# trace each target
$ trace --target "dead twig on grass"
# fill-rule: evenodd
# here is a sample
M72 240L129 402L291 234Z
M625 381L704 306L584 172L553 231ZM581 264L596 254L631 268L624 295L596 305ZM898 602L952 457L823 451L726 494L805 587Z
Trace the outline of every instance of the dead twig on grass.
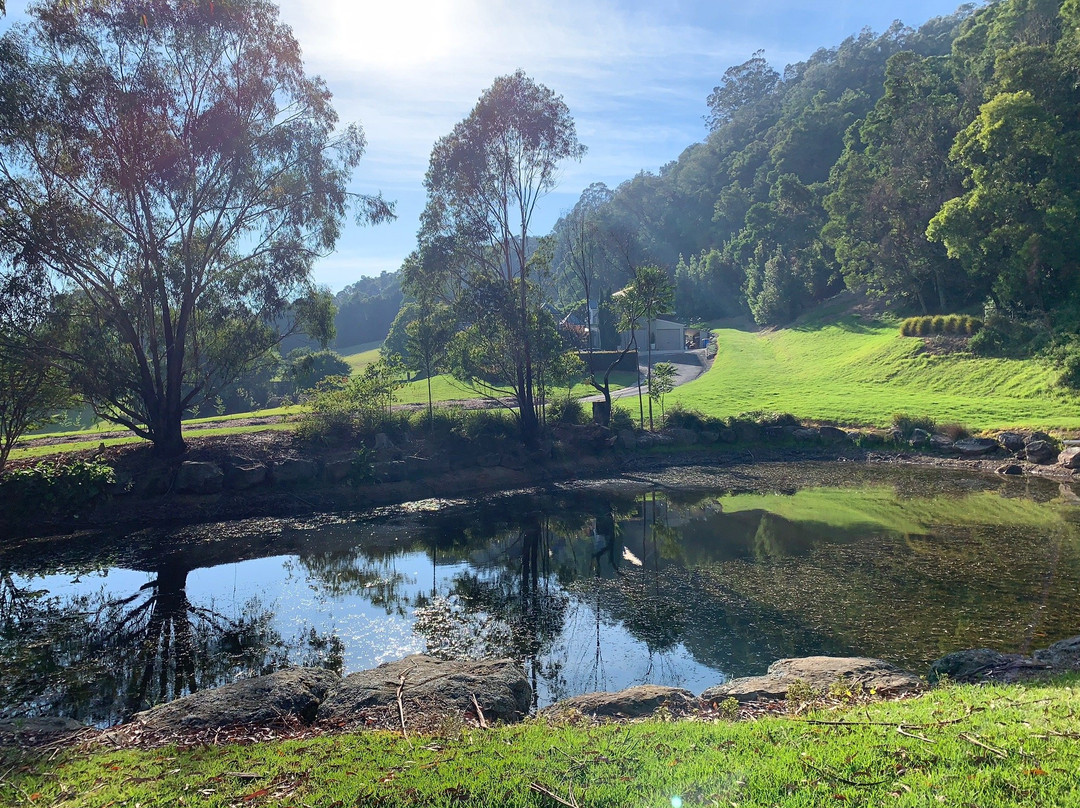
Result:
M406 678L410 671L407 670L400 675L398 685L396 691L396 702L402 735L405 740L410 743L407 732L402 696Z
M839 774L823 767L818 767L804 758L801 761L803 765L820 774L828 778L844 784L856 787L871 787L885 784L890 781L887 779L860 782L846 778Z
M993 747L965 733L959 733L958 737L965 741L988 751L1003 760L1008 758L1008 752L1004 750Z
M922 742L935 745L936 741L914 733L906 731L904 727L902 726L897 727L897 732L901 735L922 741Z
M573 793L572 786L568 786L568 799L563 798L551 790L536 782L534 782L529 785L530 790L545 795L559 804L571 808L579 808L579 805Z
M475 694L471 694L471 699L476 711L480 727L487 730L489 728L482 709L477 700Z

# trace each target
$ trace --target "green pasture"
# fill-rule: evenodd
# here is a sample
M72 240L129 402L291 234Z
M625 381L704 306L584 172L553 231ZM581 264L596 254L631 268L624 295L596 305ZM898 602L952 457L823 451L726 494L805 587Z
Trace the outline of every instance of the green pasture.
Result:
M718 351L713 367L700 378L671 392L667 400L720 418L756 410L788 412L801 419L826 421L847 425L889 426L894 412L930 416L939 423L960 423L978 431L1016 426L1071 430L1080 429L1080 399L1055 385L1059 371L1039 361L977 358L967 353L936 355L924 351L922 338L901 337L896 323L862 320L854 315L829 323L815 322L788 329L754 332L723 328L713 329Z

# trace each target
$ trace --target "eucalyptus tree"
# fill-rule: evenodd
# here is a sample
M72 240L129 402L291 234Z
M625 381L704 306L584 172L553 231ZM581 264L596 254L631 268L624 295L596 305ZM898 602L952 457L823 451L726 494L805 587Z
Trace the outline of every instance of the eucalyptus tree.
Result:
M482 95L468 116L435 143L425 181L428 197L420 234L421 252L439 252L438 268L442 276L440 285L460 306L464 327L455 339L465 349L458 353L477 368L484 368L513 390L522 438L527 445L535 444L539 431L536 367L542 358L536 354L536 337L543 314L532 276L530 233L538 201L555 186L559 165L567 159L580 159L586 149L578 142L574 121L562 98L521 71L498 78Z
M666 271L659 267L645 266L637 269L633 280L626 291L628 309L635 306L647 323L646 329L648 342L647 357L647 389L653 389L652 373L652 322L660 315L670 311L674 300L674 289ZM653 428L652 396L649 400L649 417L650 429Z
M324 82L305 73L297 41L268 0L240 0L219 4L174 0L148 5L130 0L86 4L49 0L31 8L32 23L11 30L0 42L0 242L14 247L13 272L39 271L42 282L64 295L70 340L62 356L81 394L105 417L151 440L166 457L183 453L182 414L232 381L303 319L318 336L330 335L330 300L312 288L312 263L336 244L345 210L352 204L360 221L377 222L393 216L392 207L380 197L347 192L347 186L366 145L359 125L340 126Z

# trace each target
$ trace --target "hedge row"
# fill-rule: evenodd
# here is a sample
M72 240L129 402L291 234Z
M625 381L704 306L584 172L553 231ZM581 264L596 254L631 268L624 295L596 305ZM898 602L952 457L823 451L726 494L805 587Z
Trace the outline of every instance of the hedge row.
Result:
M938 334L950 334L970 336L978 332L983 324L980 319L967 315L942 315L915 317L908 318L903 321L900 328L902 336L922 337Z

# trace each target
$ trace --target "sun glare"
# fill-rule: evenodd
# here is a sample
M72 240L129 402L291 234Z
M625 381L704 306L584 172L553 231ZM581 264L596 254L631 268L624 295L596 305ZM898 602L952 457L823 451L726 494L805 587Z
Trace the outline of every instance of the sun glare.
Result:
M297 5L293 16L295 28L305 30L317 27L322 35L312 40L324 42L319 48L328 47L334 52L309 55L357 67L369 67L388 72L418 67L440 61L464 48L463 36L467 30L467 4L445 0L395 0L391 2L357 3L346 0L330 0L326 3Z

